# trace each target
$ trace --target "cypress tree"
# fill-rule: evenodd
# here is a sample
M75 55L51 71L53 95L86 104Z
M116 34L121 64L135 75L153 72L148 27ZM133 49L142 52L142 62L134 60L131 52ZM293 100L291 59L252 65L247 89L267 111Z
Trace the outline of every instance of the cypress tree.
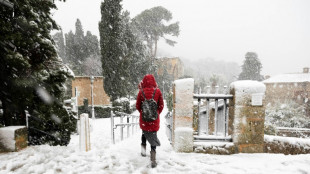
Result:
M117 98L125 95L121 87L122 79L121 72L121 64L120 60L124 58L122 54L122 47L121 32L122 28L121 19L121 12L122 8L121 3L120 5L121 0L105 0L101 5L101 21L99 22L100 42L101 52L102 68L104 80L104 87L105 91L113 100Z
M102 67L104 79L104 88L107 93L113 100L119 97L125 97L129 95L135 95L136 90L139 83L145 74L155 72L152 66L152 60L150 54L147 53L146 47L138 36L133 33L134 29L129 16L129 11L121 12L121 8L120 1L109 1L109 0L102 3L101 8L102 18L99 24L101 53Z

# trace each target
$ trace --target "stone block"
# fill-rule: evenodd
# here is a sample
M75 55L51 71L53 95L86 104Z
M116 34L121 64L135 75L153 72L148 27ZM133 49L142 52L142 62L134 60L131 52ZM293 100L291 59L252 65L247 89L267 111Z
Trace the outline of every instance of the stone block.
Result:
M175 120L175 126L178 127L190 127L188 128L192 127L193 121L192 117L188 116L178 116Z
M0 152L11 152L18 151L26 147L27 147L28 143L27 144L28 139L28 135L27 128L24 126L7 126L9 127L4 127L0 128Z
M184 127L178 127L180 128L176 128L174 132L175 136L174 149L178 152L192 152L193 150L193 130L192 128Z
M239 136L234 137L233 140L235 143L248 144L259 144L263 142L264 140L264 123L262 120L248 119L246 120L246 124L240 124L240 125L236 127L236 131L235 134Z
M264 145L263 143L261 144L238 144L237 146L239 154L240 153L263 153L264 151Z

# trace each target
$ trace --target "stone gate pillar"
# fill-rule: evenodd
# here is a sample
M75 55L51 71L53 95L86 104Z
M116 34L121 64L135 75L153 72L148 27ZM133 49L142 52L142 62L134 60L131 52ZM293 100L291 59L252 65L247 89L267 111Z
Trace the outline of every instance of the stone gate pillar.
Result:
M194 83L194 79L190 78L182 79L174 81L173 88L173 117L172 140L172 144L175 150L179 152L192 152L193 150L193 101Z
M246 81L239 81L233 82L230 86L230 93L233 97L229 104L229 115L232 125L229 127L232 127L232 138L234 143L236 147L236 152L243 153L263 153L264 141L264 128L265 112L264 97L266 88L264 84L260 82L256 81L244 80Z

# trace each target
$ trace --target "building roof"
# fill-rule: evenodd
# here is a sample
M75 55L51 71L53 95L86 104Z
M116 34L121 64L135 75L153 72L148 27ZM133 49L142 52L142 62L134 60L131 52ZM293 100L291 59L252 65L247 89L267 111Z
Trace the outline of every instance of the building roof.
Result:
M73 78L91 78L91 76L76 76ZM92 76L95 78L103 78L103 76Z
M263 83L291 83L310 82L310 73L295 73L293 74L282 74L271 77L270 78L263 81Z

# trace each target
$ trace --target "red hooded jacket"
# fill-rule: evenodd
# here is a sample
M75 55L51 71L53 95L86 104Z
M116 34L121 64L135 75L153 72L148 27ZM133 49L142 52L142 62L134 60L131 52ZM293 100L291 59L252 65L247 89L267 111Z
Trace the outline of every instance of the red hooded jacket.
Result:
M157 104L158 108L157 109L158 117L155 121L149 122L144 122L142 119L142 108L141 110L142 101L144 101L145 100L141 90L139 90L139 92L137 96L136 107L136 108L140 113L140 118L139 120L140 124L140 128L145 131L149 131L153 132L154 131L158 131L160 126L160 114L162 111L164 107L164 104L162 94L159 88L157 88L157 84L153 75L149 74L145 75L142 81L141 86L143 89L145 96L147 99L151 99L155 89L156 89L156 92L154 96L154 100L157 101Z

